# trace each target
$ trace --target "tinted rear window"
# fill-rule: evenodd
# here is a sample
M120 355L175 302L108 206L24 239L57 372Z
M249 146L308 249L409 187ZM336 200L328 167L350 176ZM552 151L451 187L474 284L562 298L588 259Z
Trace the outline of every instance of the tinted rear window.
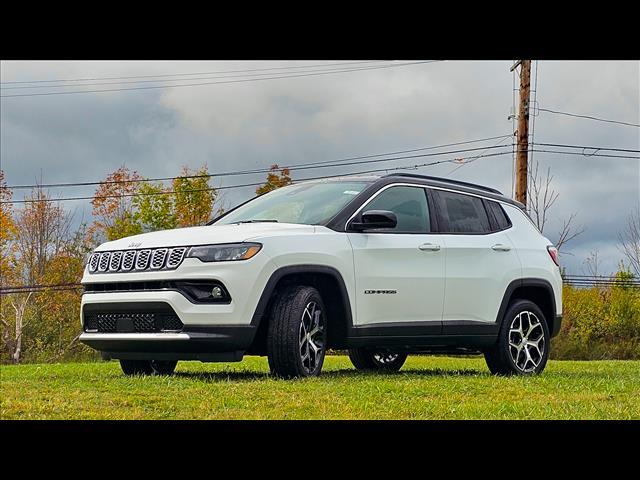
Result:
M433 190L438 203L440 232L445 233L489 233L491 230L488 216L481 199L477 197L452 192Z
M506 213L500 204L496 202L492 201L485 201L491 210L495 219L497 224L498 230L503 230L508 228L512 225Z

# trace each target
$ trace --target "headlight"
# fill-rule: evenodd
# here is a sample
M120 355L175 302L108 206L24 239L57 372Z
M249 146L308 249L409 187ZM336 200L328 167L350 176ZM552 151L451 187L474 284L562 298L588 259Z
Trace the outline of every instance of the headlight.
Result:
M263 245L256 243L239 243L237 244L226 244L199 246L191 247L187 255L190 258L197 258L204 262L209 262L232 261L249 259L256 255L260 250Z

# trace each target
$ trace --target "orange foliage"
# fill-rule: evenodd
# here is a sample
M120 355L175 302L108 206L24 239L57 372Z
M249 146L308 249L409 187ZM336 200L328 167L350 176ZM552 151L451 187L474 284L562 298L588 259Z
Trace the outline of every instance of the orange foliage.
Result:
M138 181L143 179L136 171L132 171L123 166L107 176L104 182L99 185L92 200L94 223L89 229L89 235L93 237L96 242L105 237L110 240L136 233L135 228L130 228L134 218L132 202L133 195L137 193L140 185Z
M270 168L267 178L267 182L261 186L256 189L256 194L261 195L268 192L287 185L291 184L292 180L290 176L290 171L288 168L284 168L280 169L278 164L273 164Z

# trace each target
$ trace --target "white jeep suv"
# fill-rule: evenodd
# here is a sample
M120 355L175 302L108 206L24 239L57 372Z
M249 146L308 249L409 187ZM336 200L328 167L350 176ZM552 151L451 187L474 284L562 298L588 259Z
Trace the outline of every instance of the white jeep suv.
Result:
M560 331L562 282L555 248L537 229L518 203L487 187L442 178L405 174L382 176L356 176L308 182L287 186L250 200L204 226L146 233L102 244L91 255L83 277L84 291L81 304L82 342L102 352L104 358L119 359L125 374L171 374L178 360L240 361L244 354L266 355L272 372L282 378L319 375L327 348L347 350L356 369L398 371L409 353L484 353L489 369L496 374L538 374L544 369L549 355L550 339Z

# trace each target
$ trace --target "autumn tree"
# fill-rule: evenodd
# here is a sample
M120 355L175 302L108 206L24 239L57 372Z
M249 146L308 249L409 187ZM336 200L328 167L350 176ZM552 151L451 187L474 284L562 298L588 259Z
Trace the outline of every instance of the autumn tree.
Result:
M0 169L0 288L5 288L9 286L15 285L15 272L13 268L13 260L15 256L15 246L14 242L16 230L13 215L12 204L10 203L12 199L12 192L7 186L4 176L4 172ZM1 335L3 350L7 352L10 358L15 349L15 333L14 329L12 304L8 295L0 295L0 321Z
M291 184L292 180L290 176L290 170L287 168L280 168L277 164L273 164L270 168L266 183L256 189L256 194L261 195L281 187Z
M81 294L81 289L73 288L49 288L36 294L35 303L41 312L46 312L42 321L36 321L32 328L27 326L26 344L30 359L37 361L60 361L71 355L82 353L92 355L91 351L78 341L81 331L78 321L78 314L80 310ZM46 285L66 285L78 283L82 279L86 255L89 249L85 242L86 234L86 225L82 224L74 232L68 235L60 251L49 260L42 283Z
M11 243L15 235L15 225L13 219L13 211L11 202L12 196L12 192L7 186L4 176L4 172L0 169L0 286L8 285L10 273L10 267L9 260L11 256L10 249L14 247Z
M138 221L144 231L153 231L177 228L177 217L175 211L175 204L172 193L160 183L156 184L152 183L144 183L139 187L138 195L134 198L133 203L136 213Z
M184 166L180 176L173 180L172 186L174 193L174 210L177 227L186 227L200 225L206 223L211 217L214 211L214 204L218 199L218 193L215 188L210 186L210 181L211 177L205 164L200 169L193 171Z
M92 202L94 222L88 232L94 238L94 242L98 243L103 240L113 240L137 234L142 232L142 228L135 213L133 199L140 189L140 180L144 179L137 173L123 166L107 176L105 180L97 188Z
M63 253L72 234L71 228L73 216L67 212L40 187L35 187L27 197L24 208L15 213L13 223L15 232L13 236L9 260L12 284L33 287L45 284L55 259L57 261ZM50 298L40 298L32 291L9 294L2 311L2 333L3 347L15 364L22 360L26 329L35 322L44 324L43 310L50 308ZM58 267L64 272L69 272L69 266L65 264ZM77 274L72 281L77 282L81 279Z

